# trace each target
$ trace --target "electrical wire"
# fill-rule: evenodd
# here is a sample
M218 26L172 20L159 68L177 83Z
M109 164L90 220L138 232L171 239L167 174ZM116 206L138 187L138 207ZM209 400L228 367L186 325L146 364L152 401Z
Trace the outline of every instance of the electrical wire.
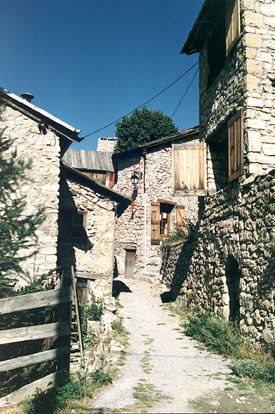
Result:
M173 117L175 114L177 110L181 104L184 98L188 92L197 74L199 70L199 68L198 68L192 78L185 91L177 105L171 116L173 119Z
M79 139L83 139L96 133L114 124L122 119L127 116L128 116L133 113L135 109L139 109L141 108L150 102L155 99L163 93L180 80L192 70L198 63L199 62L196 62L181 75L175 80L166 87L142 104L137 107L126 114L113 121L102 127L89 133ZM196 74L199 71L197 70Z

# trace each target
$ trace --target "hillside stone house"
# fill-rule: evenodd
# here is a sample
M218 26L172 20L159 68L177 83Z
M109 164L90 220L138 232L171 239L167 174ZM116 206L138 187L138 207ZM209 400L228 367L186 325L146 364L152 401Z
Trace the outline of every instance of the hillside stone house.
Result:
M119 275L123 275L127 278L140 277L151 279L159 278L161 266L161 246L176 230L177 226L182 224L183 220L188 220L194 223L198 221L200 201L205 192L206 185L205 164L205 146L199 142L198 128L194 127L185 131L144 144L119 153L114 153L113 159L117 175L115 189L132 199L131 205L117 218L115 246L116 270Z
M275 182L274 178L275 158L274 87L275 30L274 25L275 3L267 0L206 0L181 52L188 54L199 53L200 63L200 139L207 145L207 195L205 199L205 211L199 227L197 242L181 292L182 301L197 309L210 309L217 314L240 324L241 330L259 341L272 342L275 336L274 303L274 230Z
M42 208L46 217L37 230L33 250L19 253L27 253L27 259L22 262L22 273L15 275L18 280L16 288L28 285L39 276L52 270L57 271L59 275L70 275L72 266L77 279L97 290L97 295L111 292L114 256L114 235L116 215L124 210L131 201L110 188L114 183L114 172L110 152L75 151L67 150L72 143L81 141L78 135L79 131L28 101L0 88L1 120L1 128L5 129L5 136L11 139L12 144L7 157L12 156L12 151L16 150L17 158L32 162L26 176L20 184L18 191L26 200L25 217L31 216ZM66 159L79 170L63 163ZM87 288L81 290L87 293Z
M63 164L61 171L60 207L59 216L58 264L67 274L72 266L75 270L75 275L78 281L79 300L85 302L88 298L88 291L93 292L96 297L102 297L106 294L110 294L112 290L112 285L114 262L114 243L116 218L119 212L123 211L130 204L131 200L91 178L87 174Z
M22 264L23 273L19 275L18 287L27 285L37 277L57 267L58 222L60 195L60 164L61 158L72 142L80 142L78 135L80 131L69 125L45 111L39 108L30 102L31 96L25 95L27 99L22 98L1 88L0 95L1 114L0 127L5 129L5 134L13 143L10 149L10 154L16 149L17 158L32 162L18 190L19 194L26 197L26 208L24 214L26 218L36 213L42 206L46 218L37 230L35 244L33 251L19 252L23 254L27 253L28 257Z

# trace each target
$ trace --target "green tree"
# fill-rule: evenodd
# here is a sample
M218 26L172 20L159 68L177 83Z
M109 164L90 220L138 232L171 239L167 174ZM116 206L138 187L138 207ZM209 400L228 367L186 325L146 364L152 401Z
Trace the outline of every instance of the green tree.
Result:
M13 146L14 142L5 136L5 128L1 128L0 131L0 297L7 296L12 293L13 286L16 281L15 275L23 272L21 264L31 253L20 254L22 248L26 253L30 248L35 246L35 232L38 225L42 223L43 219L43 213L41 209L35 215L27 217L23 215L26 205L26 197L15 195L25 177L26 172L32 163L18 159L16 150L10 150ZM0 121L1 119L1 111L0 113Z
M170 117L165 115L160 111L152 111L145 107L140 110L137 109L129 116L116 123L116 135L118 139L116 147L117 152L126 150L133 147L147 143L160 138L174 134L178 132L177 128Z

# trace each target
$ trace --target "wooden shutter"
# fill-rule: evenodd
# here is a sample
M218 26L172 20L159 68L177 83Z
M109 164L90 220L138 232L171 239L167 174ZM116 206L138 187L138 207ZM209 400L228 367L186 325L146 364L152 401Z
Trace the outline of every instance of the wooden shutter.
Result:
M239 0L227 0L226 3L226 54L228 55L238 38L240 34L240 5Z
M230 182L242 175L243 171L243 137L242 116L242 112L240 109L228 122L228 178Z
M154 202L152 203L151 204L151 244L159 244L160 242L160 203L158 202Z
M206 160L205 145L203 144L198 143L194 144L176 144L173 146L174 172L174 191L177 192L193 193L204 192L206 188Z
M185 207L181 206L176 206L176 226L180 226L184 223L185 219Z

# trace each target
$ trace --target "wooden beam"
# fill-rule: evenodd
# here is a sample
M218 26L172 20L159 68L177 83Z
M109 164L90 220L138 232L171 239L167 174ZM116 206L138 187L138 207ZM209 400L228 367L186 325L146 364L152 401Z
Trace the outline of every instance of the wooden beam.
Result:
M0 315L20 311L33 309L50 306L54 306L62 303L66 303L72 301L72 291L71 287L67 287L63 288L55 289L54 290L38 292L9 298L0 299Z
M34 394L38 390L44 391L47 389L56 385L60 385L64 383L64 376L66 376L66 372L61 371L57 371L31 383L24 386L17 390L12 393L5 396L0 399L0 408L13 405L16 405L25 400Z
M57 337L70 335L70 324L63 322L56 322L58 323L53 323L26 327L10 329L8 330L0 330L0 345L6 344L26 341L31 340L41 339L50 337L59 336Z
M58 359L63 356L71 351L68 347L61 347L63 348L58 348L29 355L15 358L0 362L0 372L4 372L15 369L29 366L37 364L44 362Z
M111 278L111 274L102 274L90 273L82 272L84 273L79 272L77 273L75 273L75 277L78 278L80 278L92 280L97 280L99 279L104 280L110 278Z

